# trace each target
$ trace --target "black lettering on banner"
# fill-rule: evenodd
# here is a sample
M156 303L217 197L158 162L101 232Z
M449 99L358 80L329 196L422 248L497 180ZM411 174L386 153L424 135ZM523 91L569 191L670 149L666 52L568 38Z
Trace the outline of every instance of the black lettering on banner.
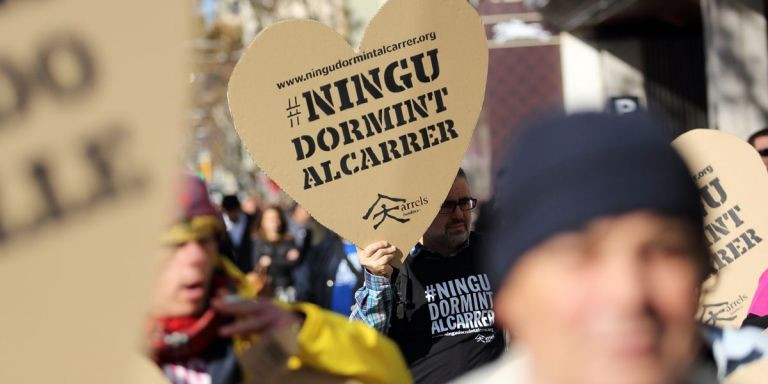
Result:
M695 174L693 176L694 181L697 181L705 176L714 172L714 168L710 165L708 165Z
M11 100L7 105L0 104L0 127L4 126L12 117L21 117L28 113L34 90L44 91L60 100L80 97L93 89L96 83L96 68L93 55L83 41L74 35L60 32L42 42L36 50L35 59L29 64L12 60L0 54L0 93L12 95ZM77 68L77 74L69 78L67 72L60 68L65 67ZM28 72L23 69L32 68Z
M85 189L81 196L64 199L61 190L56 183L60 165L42 156L34 157L26 163L29 170L29 179L26 183L38 197L41 209L37 212L31 212L25 223L10 223L4 220L2 207L0 207L0 246L23 236L38 232L52 222L63 222L76 215L90 211L106 202L116 198L123 198L131 194L143 191L148 181L145 168L138 164L131 164L131 168L124 165L130 161L131 147L127 130L120 125L109 125L101 129L97 134L85 139L78 153L81 166L90 169L91 190ZM118 167L121 162L124 166Z
M325 126L314 135L305 134L292 139L297 161L305 160L313 156L318 148L325 152L333 151L338 145L348 145L356 141L363 140L371 137L422 119L427 119L433 114L439 114L447 110L443 96L448 94L447 88L445 87L423 94L411 99L406 99L391 106L387 106L376 111L363 114L359 119L353 119L341 122L338 126ZM459 137L452 124L447 130L453 138ZM442 133L447 128L441 128ZM395 121L393 122L393 112Z
M0 105L0 127L9 118L20 115L26 112L28 106L29 96L29 90L24 81L23 76L19 70L7 59L0 57L0 93L13 95L13 102L8 105ZM3 88L9 88L5 92Z
M716 177L705 186L700 188L700 192L703 199L706 204L709 208L717 208L721 206L727 199L727 195L720 182L720 179ZM712 189L716 194L716 196L713 196Z
M292 139L297 156L297 161L299 161L309 157L313 155L315 151L315 143L311 136L307 135L303 135ZM307 146L305 151L304 147L304 142Z
M130 130L118 123L109 123L97 127L74 148L55 146L46 150L41 148L20 158L13 159L12 166L24 170L25 177L8 180L8 175L0 175L5 181L0 187L0 196L4 196L5 188L18 188L38 201L37 208L21 210L15 215L8 214L10 206L2 206L13 202L0 200L0 246L12 243L26 236L35 234L56 223L68 223L76 216L87 213L109 201L141 193L148 183L147 168L131 161L134 148L130 140ZM98 84L98 66L92 53L85 40L72 33L58 31L32 47L32 56L22 59L8 56L7 52L0 52L0 94L11 96L0 99L0 129L10 125L11 119L22 118L31 113L36 97L47 96L58 102L85 101L84 97L92 93ZM88 179L78 195L66 194L59 184L64 167L83 168ZM54 162L53 157L74 158L74 162ZM58 125L55 129L67 129Z
M44 210L36 221L38 225L44 224L50 220L61 219L63 210L53 187L51 179L49 164L43 160L39 159L33 161L31 165L31 176L33 177L36 188L43 202Z
M376 110L363 110L355 118L345 116L344 120L331 124L324 124L312 131L299 134L291 139L297 162L311 160L325 153L340 152L337 156L308 164L302 168L305 190L321 186L347 176L368 170L458 138L459 134L451 117L436 121L435 116L448 110L445 97L449 94L447 87L438 87L414 97L408 97ZM435 82L440 77L439 50L435 48L408 57L395 59L387 64L356 73L341 79L336 79L301 93L310 123L365 104L389 95L400 93L423 84ZM338 151L342 147L401 128L405 130L400 135L380 140L355 151ZM425 124L412 130L411 125L423 120ZM345 61L339 60L336 66L346 66Z
M746 222L740 215L741 207L737 204L732 206L714 218L710 217L705 223L703 230L706 243L712 250L716 269L720 270L732 263L762 242L763 238L754 228L740 229ZM717 176L700 189L702 201L706 213L711 210L726 208L722 206L728 201L728 195L719 178ZM705 175L713 172L712 166L708 166L694 175L694 179L699 179Z
M715 263L718 270L725 267L752 249L758 244L762 242L762 238L754 229L750 228L742 232L736 237L715 250Z
M705 238L710 246L719 241L722 237L727 236L731 233L730 225L728 224L729 220L732 224L733 228L738 228L745 222L739 217L738 213L741 209L737 204L723 214L704 226Z
M82 41L72 36L62 36L53 38L44 42L39 51L37 61L38 81L55 95L61 97L75 97L89 90L95 83L95 71L93 59ZM67 57L76 63L79 72L77 80L68 83L57 70L56 65L59 60L66 60Z
M302 93L307 109L309 123L321 118L321 113L326 116L331 116L338 112L368 103L368 96L377 99L384 97L383 89L393 93L399 93L414 87L413 74L420 83L428 83L438 79L440 72L438 57L438 49L434 48L425 54L430 58L429 71L424 63L425 53L418 54L409 58L396 60L385 66L383 74L378 67L367 71L369 76L367 78L364 72L320 86L318 90L310 90ZM354 92L349 92L349 83L353 86ZM352 93L355 97L354 103L351 97ZM381 86L382 74L384 87Z
M364 73L357 74L351 77L352 83L353 81L357 99L356 101L356 105L366 104L368 101L364 92L363 94L363 89L375 99L383 98L382 88L379 74L380 68L377 67L369 70L370 77L366 77Z
M359 156L352 152L342 155L338 163L327 160L319 165L325 177L321 176L316 164L303 168L304 184L304 190L316 187L352 174L374 168L413 153L450 141L459 137L454 128L454 122L449 119L422 128L415 132L408 132L396 139L386 140L364 148L358 151Z
M145 176L140 172L133 174L123 174L118 171L118 162L127 162L126 150L128 135L127 131L121 126L112 126L100 135L89 138L84 142L83 155L91 169L96 182L93 192L87 201L89 204L117 196L121 189L140 189L146 181Z

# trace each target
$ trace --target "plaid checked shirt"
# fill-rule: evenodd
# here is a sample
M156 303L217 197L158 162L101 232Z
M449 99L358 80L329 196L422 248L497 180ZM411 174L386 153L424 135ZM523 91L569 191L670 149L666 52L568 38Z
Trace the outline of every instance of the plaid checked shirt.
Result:
M362 287L355 292L355 304L352 309L350 320L361 320L381 333L386 334L388 330L391 313L395 298L395 294L388 277L373 275L364 269L364 283Z
M389 329L392 310L395 305L395 292L390 280L388 278L371 274L364 267L364 285L355 292L355 300L349 320L361 320L381 333L386 334ZM409 253L409 257L416 257L424 249L422 245L418 244L413 247ZM458 249L455 253L459 252L469 246L469 237L462 247Z

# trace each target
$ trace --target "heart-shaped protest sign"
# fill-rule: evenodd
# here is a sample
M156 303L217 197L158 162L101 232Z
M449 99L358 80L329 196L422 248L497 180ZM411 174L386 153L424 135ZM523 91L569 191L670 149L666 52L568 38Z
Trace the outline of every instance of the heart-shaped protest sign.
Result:
M754 148L739 138L721 131L705 129L690 130L672 143L685 159L700 190L705 211L704 226L704 237L711 251L717 273L705 282L699 318L702 322L723 327L739 327L751 308L763 312L768 305L762 303L763 297L757 298L756 291L768 292L768 287L757 287L761 277L768 267L768 241L764 241L768 235L768 205L765 200L765 195L768 190L768 173Z
M404 253L418 241L435 216L452 183L472 135L483 101L487 73L488 49L483 24L475 11L465 0L390 0L381 8L368 27L358 50L352 49L341 36L322 24L306 20L282 22L264 30L246 50L234 70L229 85L229 102L236 129L259 167L263 170L320 222L361 247L378 240L387 240Z

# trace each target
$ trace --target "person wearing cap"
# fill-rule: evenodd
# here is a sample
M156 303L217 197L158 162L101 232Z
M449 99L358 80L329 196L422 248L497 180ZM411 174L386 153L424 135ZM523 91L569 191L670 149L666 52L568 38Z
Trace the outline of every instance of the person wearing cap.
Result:
M492 303L494 294L486 274L479 271L477 261L482 253L483 240L471 230L472 212L478 201L472 197L466 175L460 169L447 196L441 205L438 214L399 269L394 269L388 264L397 256L395 247L384 241L376 242L357 252L360 263L365 269L363 286L356 293L351 319L360 319L395 340L404 355L416 383L444 383L474 368L498 358L505 348L504 335L495 325L495 317Z
M614 116L598 114L580 114L546 121L523 132L509 152L496 185L496 205L490 248L482 262L498 292L494 303L498 321L510 334L513 349L498 361L460 379L458 383L600 384L643 384L714 383L739 365L757 357L746 345L730 350L721 330L703 327L695 321L701 284L714 270L703 236L703 212L699 194L683 161L670 145L668 137L645 115Z
M346 319L307 303L279 304L266 299L254 299L253 288L245 282L242 272L229 260L217 252L218 243L226 234L222 218L210 202L204 181L189 175L184 178L180 195L180 214L165 235L166 250L162 258L153 292L149 330L150 355L171 383L198 383L231 384L249 382L310 382L321 379L332 382L353 379L368 383L409 383L410 379L406 366L395 344L360 322L350 323Z

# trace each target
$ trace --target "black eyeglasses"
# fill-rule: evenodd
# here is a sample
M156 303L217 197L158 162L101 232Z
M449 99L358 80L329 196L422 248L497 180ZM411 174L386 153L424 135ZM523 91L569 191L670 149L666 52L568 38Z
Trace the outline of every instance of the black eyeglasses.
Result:
M761 157L768 157L768 148L764 149L762 149L758 150L758 154L759 153Z
M444 201L439 210L439 214L448 214L453 213L457 206L463 211L469 211L473 209L477 206L477 198L463 198L458 200L448 200Z

